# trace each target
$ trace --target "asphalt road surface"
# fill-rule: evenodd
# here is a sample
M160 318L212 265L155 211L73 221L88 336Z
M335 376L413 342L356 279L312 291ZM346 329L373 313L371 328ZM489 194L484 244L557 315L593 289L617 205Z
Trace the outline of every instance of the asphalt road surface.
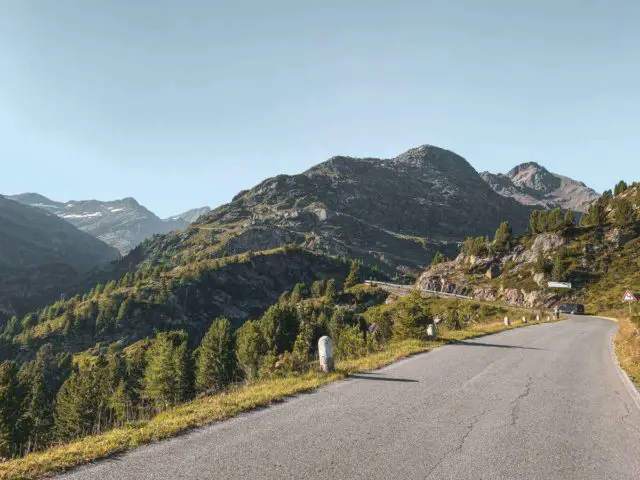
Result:
M640 479L640 402L613 360L610 343L616 324L604 319L576 317L563 322L531 326L448 346L402 361L382 370L339 382L269 408L263 409L70 472L64 479L223 479L227 480L272 479L583 479Z

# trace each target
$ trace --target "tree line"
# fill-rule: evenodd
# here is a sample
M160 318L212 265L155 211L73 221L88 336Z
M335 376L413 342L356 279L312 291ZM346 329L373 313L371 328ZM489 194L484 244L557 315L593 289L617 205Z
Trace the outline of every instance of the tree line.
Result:
M70 353L55 350L51 343L41 346L34 359L20 364L13 360L0 363L0 458L12 458L59 443L106 431L136 420L147 419L165 409L198 396L216 394L231 384L308 369L315 358L318 338L327 333L335 340L337 357L345 357L365 353L388 339L383 318L379 332L371 333L359 306L373 299L380 303L379 291L360 284L360 262L353 261L341 291L335 279L315 281L309 286L301 282L287 292L258 319L247 321L237 330L227 318L216 318L197 345L190 347L189 333L183 330L159 332L151 339L142 340L126 348L119 342L73 358ZM352 308L341 305L337 301L350 303Z

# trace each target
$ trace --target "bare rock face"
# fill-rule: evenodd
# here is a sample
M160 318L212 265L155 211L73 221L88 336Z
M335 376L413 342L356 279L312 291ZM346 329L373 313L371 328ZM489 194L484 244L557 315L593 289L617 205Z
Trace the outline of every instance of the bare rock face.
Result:
M546 257L556 250L561 246L565 244L565 239L560 235L553 233L546 233L537 235L533 244L529 250L523 253L521 259L526 262L530 262L535 261L537 255L541 254Z
M586 212L589 206L601 196L583 183L564 176L553 173L535 162L520 164L506 174L494 174L482 171L481 176L491 187L495 191L503 196L512 198L525 205L549 208L559 207L566 210L571 210L579 212Z
M528 224L530 209L493 191L466 160L450 151L424 144L391 159L356 158L340 156L334 157L298 175L281 175L268 179L251 189L240 193L229 203L200 218L193 228L216 228L240 234L240 230L251 228L266 235L269 230L285 231L304 239L301 244L315 251L358 258L369 264L376 264L389 271L419 271L429 264L437 250L451 257L458 251L457 243L470 235L493 234L501 221L508 220L516 231L524 231ZM255 234L250 242L243 243L242 248L256 250L265 242Z

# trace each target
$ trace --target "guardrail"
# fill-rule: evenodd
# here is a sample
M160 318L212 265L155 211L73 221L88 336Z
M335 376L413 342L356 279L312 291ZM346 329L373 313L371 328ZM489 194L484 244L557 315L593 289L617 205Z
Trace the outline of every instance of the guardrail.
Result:
M461 295L433 290L427 289L418 289L413 285L409 285L395 284L387 282L377 281L371 280L367 280L363 283L376 286L386 286L394 289L411 291L418 290L423 293L428 293L441 296L453 298L458 298L468 300L473 300L473 297L469 296Z

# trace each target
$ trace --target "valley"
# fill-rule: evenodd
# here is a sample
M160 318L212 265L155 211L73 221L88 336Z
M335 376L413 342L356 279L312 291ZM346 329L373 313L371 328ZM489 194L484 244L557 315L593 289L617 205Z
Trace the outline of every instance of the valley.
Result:
M94 245L90 252L104 251L106 258L96 257L67 282L42 289L54 296L7 311L0 332L2 346L0 380L7 402L15 406L0 429L7 441L0 444L4 456L27 456L0 465L0 473L36 461L28 471L49 473L75 465L78 459L46 467L39 463L52 444L84 445L86 435L120 438L122 429L157 421L193 404L198 420L181 420L172 427L161 423L166 436L218 419L203 406L225 394L280 382L293 382L291 388L314 388L336 378L317 372L317 341L322 334L333 337L340 365L371 365L368 359L394 359L441 345L428 332L437 317L441 339L445 343L501 330L504 315L534 323L550 318L550 310L560 302L584 302L592 313L617 309L619 289L640 281L634 265L640 225L640 186L622 184L601 196L579 182L549 172L538 165L522 164L499 181L510 188L496 188L496 179L479 174L465 159L447 150L425 145L388 159L334 157L298 175L278 175L236 195L231 202L214 209L199 209L162 221L131 199L114 202L70 202L64 205L32 194L3 204L33 216L33 225L51 221ZM369 279L413 284L412 294L397 295L363 282ZM466 295L470 300L421 296L420 290ZM134 428L128 441L145 443L154 439ZM571 282L571 291L548 289L549 280ZM43 258L35 257L34 271L45 272ZM140 225L150 218L156 226L147 230ZM270 390L266 398L280 398ZM120 245L121 255L109 242Z

